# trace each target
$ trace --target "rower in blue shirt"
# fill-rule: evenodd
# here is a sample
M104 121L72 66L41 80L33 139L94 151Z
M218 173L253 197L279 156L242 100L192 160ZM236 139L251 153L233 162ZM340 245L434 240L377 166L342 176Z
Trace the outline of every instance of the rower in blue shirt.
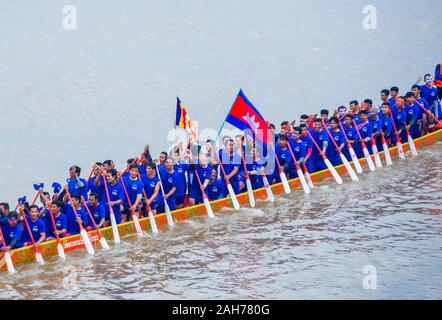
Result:
M354 145L359 142L359 137L357 133L356 129L353 124L353 116L350 114L346 114L344 118L344 122L342 125L344 131L349 143L350 143L353 149L354 149ZM349 161L352 161L351 155L347 144L346 143L344 147L342 150L343 153Z
M372 107L369 112L369 121L372 127L373 131L373 138L376 144L377 150L380 151L383 149L382 146L382 134L381 132L383 124L382 120L379 117L379 109L375 107Z
M109 198L110 202L108 202L107 196L104 204L106 216L105 218L106 222L106 226L110 226L110 211L109 206L111 207L114 214L115 218L117 224L121 223L121 206L125 199L125 194L121 182L118 177L118 173L116 169L107 170L106 175L107 186L109 194Z
M180 209L184 207L185 198L187 186L187 181L186 177L189 170L189 164L184 162L184 159L180 155L179 149L173 155L174 166L174 170L177 174L178 178L177 184L177 188L175 193L176 203L176 209Z
M161 178L160 181L163 187L163 189L160 188L160 191L157 197L157 213L161 213L165 212L165 199L171 211L176 210L176 199L175 194L179 178L177 174L173 168L173 163L172 159L168 158L165 162L164 167L159 168L159 173Z
M288 137L284 135L280 135L278 142L275 147L275 152L276 156L278 159L279 163L283 168L286 175L289 175L291 168L291 156L290 151L287 146L288 142ZM281 182L281 179L279 173L279 169L278 171L276 167L275 169L274 176L277 183Z
M399 96L399 88L396 86L394 86L390 88L390 98L388 100L389 104L390 102L390 107L392 111L395 110L396 106L396 100Z
M60 200L56 199L50 204L56 228L56 231L61 239L67 231L67 219L65 215L61 211L63 204ZM53 224L49 209L46 209L39 215L46 220L46 241L54 240L56 237L54 230Z
M304 142L306 149L306 156L304 162L306 166L309 173L313 171L313 167L311 157L314 148L312 138L311 139L307 132L309 130L306 124L302 124L298 127L300 127L302 131L300 136L300 140Z
M427 132L427 121L428 117L426 111L420 107L420 106L415 103L417 107L418 112L417 121L418 130L420 135L425 135ZM415 84L415 85L412 86L411 91L416 101L423 106L426 110L430 110L430 107L427 100L421 96L421 90L419 86Z
M122 216L122 222L129 220L131 216L131 206L133 212L138 212L138 206L141 202L143 194L143 190L144 186L142 182L139 178L139 165L133 162L129 167L129 176L122 176L122 186L126 188L127 194L129 198L124 200L123 206L125 210Z
M329 122L330 129L328 130L332 136L332 137L338 146L339 150L336 149L335 144L331 141L329 141L326 151L326 156L334 167L335 166L342 164L339 151L344 148L346 143L344 135L339 127L339 119L336 117L332 117Z
M155 174L156 170L155 168L155 164L149 162L146 166L146 173L140 175L142 181L144 186L144 190L146 195L148 204L151 209L153 214L155 214L157 205L156 200L159 193L160 187L159 177Z
M0 247L0 251L4 252L7 251L22 247L23 245L22 240L23 229L18 220L19 217L17 212L13 211L8 213L8 220L4 222L5 224L1 226L6 246L7 247Z
M329 141L327 133L323 129L322 122L320 118L316 118L314 124L314 130L309 130L312 137L323 153L325 154ZM313 171L314 172L326 169L325 163L322 157L316 147L312 151L312 157L311 155Z
M105 203L106 199L103 176L101 175L102 169L102 163L100 162L96 162L93 167L93 174L88 183L88 190L91 194L93 192L98 193L100 203Z
M201 188L205 190L207 187L211 177L212 173L212 168L208 165L207 161L207 157L205 155L201 154L199 158L199 163L194 166L195 167L194 172L199 176L199 182L195 175L193 175L190 187L189 196L189 205L192 206L196 204L199 204L203 202L203 197ZM201 187L200 185L201 182Z
M392 142L392 137L394 137L393 119L391 118L390 111L390 105L387 101L381 104L381 109L379 113L379 118L382 124L382 131L387 142L387 144L391 144Z
M212 172L206 190L206 194L210 201L212 201L220 199L223 197L223 186L221 180L216 176L218 175L216 170L212 170Z
M418 109L420 109L415 103L415 98L412 92L408 92L405 96L406 102L404 107L404 111L406 114L406 124L409 131L413 139L420 137L420 132L418 124L418 117L420 113ZM406 133L405 131L405 138L401 138L406 141L407 140Z
M305 144L300 138L302 131L301 127L294 127L292 133L292 138L287 139L295 158L291 157L290 158L290 167L289 178L297 178L298 176L296 169L295 163L294 162L296 158L297 165L301 167L305 159L307 153Z
M358 126L358 129L361 135L362 139L363 139L370 154L372 154L372 150L371 141L373 134L373 129L371 124L369 123L368 118L368 112L365 110L361 110L359 113L359 118L356 122ZM358 158L362 158L365 156L364 155L361 142L359 142L354 144L354 150Z
M90 193L87 206L97 227L102 229L105 225L105 210L103 206L99 201L99 197L98 193L94 192ZM89 227L94 228L94 223L91 221L89 221Z
M67 180L68 190L70 194L77 193L81 196L83 196L87 201L88 195L88 185L87 181L83 178L80 178L81 168L77 166L73 165L69 170L69 174L70 176Z
M433 85L433 77L429 74L425 74L424 79L425 85L423 85L419 86L421 90L421 93L422 97L426 99L428 103L429 107L429 111L433 113L439 120L442 120L442 110L440 98L438 96L438 89L434 86Z
M227 179L229 179L231 185L233 189L235 194L239 194L240 192L239 176L238 175L242 162L241 156L234 151L234 139L229 139L226 143L226 148L218 151L219 158L222 163ZM225 180L223 176L221 180L223 184L223 197L227 196L228 192L227 186Z
M395 108L392 108L392 110L393 120L396 127L397 132L401 140L401 142L405 142L407 141L406 136L406 132L405 128L406 122L406 114L404 110L405 100L405 98L401 96L396 99L396 101ZM392 137L392 142L396 144L396 137L394 134ZM403 139L404 135L405 133L405 140Z
M22 241L25 247L33 244L32 238L35 241L34 246L37 247L44 241L46 237L45 222L39 218L39 209L37 205L31 205L29 208L29 215L27 218L29 229L28 231L27 226L23 234Z
M65 203L63 209L65 215L67 219L67 232L64 236L79 234L80 230L79 223L86 229L89 223L88 215L81 203L81 197L79 193L75 193L71 195L72 200L72 204L75 209L78 216L79 221L70 203Z

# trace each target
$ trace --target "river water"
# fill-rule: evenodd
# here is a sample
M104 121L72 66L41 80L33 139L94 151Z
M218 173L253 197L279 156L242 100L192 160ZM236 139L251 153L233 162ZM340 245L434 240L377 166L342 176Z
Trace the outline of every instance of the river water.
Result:
M78 13L77 31L62 28L64 1L50 0L28 1L0 1L0 103L1 125L0 162L0 200L15 204L17 197L25 194L32 198L32 183L64 182L69 165L79 164L86 176L93 161L112 158L121 168L127 158L138 154L147 142L155 155L168 147L167 135L173 126L176 95L180 96L192 119L199 122L199 127L218 130L240 86L265 116L277 124L282 120L348 103L352 98L377 100L379 89L397 85L405 92L419 74L433 71L442 51L440 21L441 1L369 1L377 10L377 28L369 31L362 27L364 1L300 1L226 0L214 2L194 1L71 1ZM348 182L337 188L329 181L307 198L299 193L279 198L275 205L261 204L257 210L224 210L214 222L198 219L178 224L174 230L165 230L158 237L141 240L129 238L117 249L87 259L82 252L72 253L64 264L50 259L45 267L36 269L34 264L19 267L20 273L12 277L0 276L2 298L308 298L441 298L441 215L440 159L442 152L440 145L425 149L418 158L375 173L366 174L359 184ZM376 290L363 289L364 266L372 274L375 267L378 281ZM63 283L69 288L74 277L78 283L70 290L59 290Z
M177 223L174 229L164 226L156 236L150 235L142 239L135 236L124 238L120 246L108 251L97 250L96 256L90 258L83 250L69 254L66 261L60 262L57 257L48 258L44 266L38 266L34 263L19 266L17 275L9 276L4 273L0 278L1 298L28 299L229 299L339 299L442 299L442 192L440 163L442 143L419 151L419 156L405 161L395 160L393 167L384 168L372 173L364 172L358 184L345 177L343 185L338 186L332 181L326 181L316 186L313 192L308 196L299 191L277 197L275 204L260 201L255 209L245 208L237 211L229 208L217 213L213 222L203 217Z

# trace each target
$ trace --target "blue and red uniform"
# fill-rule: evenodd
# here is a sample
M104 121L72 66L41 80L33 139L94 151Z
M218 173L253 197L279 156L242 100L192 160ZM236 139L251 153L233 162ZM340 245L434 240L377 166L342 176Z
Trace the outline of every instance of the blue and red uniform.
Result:
M440 99L438 96L438 90L437 88L433 86L429 89L426 85L422 85L420 86L419 86L421 90L421 97L427 100L429 108L427 108L431 113L436 114L436 105L438 109L438 114L439 120L442 120L442 111Z
M390 115L384 116L380 111L379 114L379 119L382 123L382 127L381 127L385 137L386 141L391 141L394 134L393 120Z
M264 185L263 180L261 174L261 172L263 165L255 161L252 162L254 163L250 163L246 165L247 167L247 171L252 172L250 171L255 171L258 173L254 174L249 174L250 181L253 189L258 189L263 187Z
M121 200L124 202L125 200L125 195L124 190L120 181L117 181L114 185L107 183L109 194L110 201L113 202ZM118 225L121 221L121 215L120 204L116 204L112 206L112 211L114 212L115 220ZM110 212L108 202L106 196L106 200L104 204L106 216L106 220L110 220Z
M393 120L396 127L397 132L401 131L400 134L401 142L404 142L404 140L402 140L402 131L405 131L406 115L406 114L403 108L400 112L399 110L395 108L396 109L392 110ZM392 137L392 142L394 143L398 142L396 141L396 137L394 134Z
M404 110L406 114L406 124L410 126L410 130L409 128L410 133L413 138L414 139L420 137L420 132L418 124L419 109L421 108L414 103L410 106L407 104L405 104ZM407 137L406 136L406 132L402 132L402 137L401 137L403 141L406 141Z
M66 215L67 221L67 233L71 235L78 234L80 233L80 228L74 211L72 207L69 203L66 203L63 208L64 214ZM83 226L83 227L89 223L88 215L84 207L82 207L78 210L76 210L78 217L82 220Z
M53 225L49 210L47 208L45 211L45 216L46 236L49 237L56 238L54 231ZM56 225L56 230L60 231L64 229L68 230L67 229L67 220L66 215L60 212L60 213L56 218L54 215L55 227ZM61 238L64 235L60 235Z
M302 141L296 142L293 138L289 138L288 142L295 157L296 161L300 161L300 160L304 161L307 152L305 143ZM291 156L290 160L289 171L289 176L290 178L294 178L298 177L298 175L296 171L296 167L294 163L294 160Z
M42 233L46 233L46 228L45 223L43 219L37 218L37 220L36 221L32 221L32 219L27 215L26 219L27 219L30 231L35 242L37 242L40 238L42 234ZM23 232L23 235L22 242L26 244L27 243L32 243L32 240L28 230L26 226L25 228L25 232Z
M357 122L359 132L362 138L363 139L370 138L371 140L373 133L373 129L371 125L368 120L364 123L359 123ZM355 143L353 147L356 154L358 158L363 158L364 156L362 145L363 144L359 141L358 143ZM365 142L366 147L370 154L372 153L371 141L368 142Z
M224 150L219 150L219 157L221 161L225 171L226 175L229 175L233 171L235 167L238 168L238 172L230 178L230 183L236 195L240 193L239 177L238 173L241 169L242 160L240 155L236 153L232 155L228 155ZM226 183L224 177L221 179L223 186L223 193L224 197L227 196L228 192Z
M314 172L326 169L326 166L324 160L315 146L312 150L312 157L311 155L313 169L312 171ZM328 144L329 139L327 133L323 130L322 130L318 132L315 130L309 130L310 133L312 137L321 150L322 152L324 144L324 143Z
M98 203L99 204L95 207L93 207L89 204L88 203L88 208L96 225L99 225L102 219L105 219L105 210L102 204ZM89 221L89 226L93 228L94 228L94 225L92 221Z
M211 183L209 183L205 191L210 201L217 200L223 197L223 186L221 181L222 180L214 178L216 179Z
M84 185L81 187L80 188L77 184L77 180L74 178L71 178L67 179L68 190L71 195L75 193L78 193L79 195L84 197L86 201L88 198L88 185L87 181L83 178L79 178L80 182Z
M333 141L329 141L326 151L326 156L332 164L334 166L336 166L342 164L342 162L339 154ZM339 148L343 142L345 145L345 139L344 135L341 130L337 129L336 131L329 129L330 134L331 134L333 139L336 143Z
M142 193L144 186L140 179L138 177L134 179L133 179L129 176L125 176L127 177L122 177L124 184L124 186L126 189L130 202L125 198L124 204L123 205L125 209L130 209L130 208L129 204L134 205L136 201L137 197L141 196L142 198Z
M106 200L106 195L104 185L104 178L101 176L100 175L99 182L99 186L95 186L94 181L95 183L96 178L95 176L90 178L88 185L88 189L90 193L94 192L98 194L98 199L100 203L104 203Z
M284 172L287 174L285 175L289 174L290 169L291 157L290 151L286 145L286 149L282 149L278 143L275 147L275 153L281 167L284 168ZM277 183L281 182L281 180L279 172L279 168L276 166L273 174L275 179Z
M156 186L159 182L158 176L155 175L151 178L148 177L147 174L141 174L140 176L144 186L144 190L148 199L151 198L155 191ZM150 208L153 210L156 210L157 203L155 198L150 204Z
M175 194L176 201L176 205L180 205L184 204L184 199L186 192L186 186L187 182L186 178L186 174L189 169L189 164L183 163L176 163L178 164L174 164L174 170L177 174L178 178L177 184L177 188Z
M439 94L439 98L442 99L442 63L440 63L436 65L435 69L435 73L434 84L438 89Z
M165 212L165 204L163 196L165 194L167 194L175 187L176 189L179 179L178 174L174 171L171 173L167 172L166 167L159 168L159 173L161 178L161 182L164 189L164 194L163 193L161 187L156 200L158 213ZM167 198L167 203L171 211L176 210L176 199L174 193Z
M359 141L359 138L356 130L354 126L348 127L344 124L343 123L343 128L348 140L351 141L355 141L355 142ZM349 161L353 161L352 160L349 150L348 145L346 144L342 151L343 151L343 153ZM353 146L355 144L352 144L352 148Z
M12 249L14 249L22 247L23 245L22 239L23 229L19 223L14 227L11 227L7 221L5 226L1 226L1 227L5 242L6 246L11 246ZM15 244L11 245L12 242L15 242Z
M308 135L304 136L301 135L300 138L301 141L303 141L306 147L306 159L305 164L309 172L313 172L313 170L311 156L314 148L312 139Z
M376 120L369 118L369 121L372 127L373 131L373 135L378 132L382 129L383 123L381 119L379 118ZM374 138L376 145L378 151L382 151L382 137L379 133L378 135L374 136Z
M197 177L196 177L194 173L190 188L189 197L190 198L195 199L195 204L198 204L203 202L202 192L201 189L200 184ZM212 168L210 166L206 166L204 169L200 164L195 165L195 170L200 180L201 184L202 185L203 185L205 180L209 180L212 172Z

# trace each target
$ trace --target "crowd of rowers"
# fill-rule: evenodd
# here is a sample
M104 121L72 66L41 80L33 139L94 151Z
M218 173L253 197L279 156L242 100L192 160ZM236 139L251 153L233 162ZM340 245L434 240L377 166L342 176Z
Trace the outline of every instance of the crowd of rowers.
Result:
M42 242L80 233L80 225L88 230L109 226L111 209L118 224L130 220L133 212L144 218L150 209L154 214L165 212L165 200L171 211L203 202L203 191L210 201L224 198L229 194L225 184L228 179L236 194L246 191L245 178L249 178L254 189L263 188L265 179L271 184L281 182L280 171L281 167L289 178L297 178L297 165L310 173L325 169L324 154L334 166L341 164L338 148L351 161L348 147L350 143L358 157L364 157L360 139L365 140L368 150L372 153L371 143L376 144L379 151L383 151L382 135L390 146L394 146L397 136L403 142L407 142L407 130L414 139L440 128L434 118L442 119L442 112L437 90L432 85L431 75L425 75L425 85L413 85L410 91L401 96L397 87L381 90L380 95L381 102L375 107L369 98L360 104L355 100L351 101L348 107L342 106L333 111L321 110L320 115L301 115L298 125L296 120L282 122L278 133L274 124L268 123L274 136L274 152L265 154L248 135L222 136L222 149L216 150L214 141L210 139L201 145L196 144L187 149L179 145L169 154L162 151L157 159L152 159L148 144L138 158L128 159L126 170L118 172L112 159L95 163L88 179L80 178L81 170L78 166L70 167L66 187L54 182L52 195L40 185L39 194L39 205L21 199L15 210L10 211L9 203L0 203L0 223L6 246L2 250L9 250L29 245L39 246ZM426 113L419 104L431 112ZM337 143L330 143L331 138Z

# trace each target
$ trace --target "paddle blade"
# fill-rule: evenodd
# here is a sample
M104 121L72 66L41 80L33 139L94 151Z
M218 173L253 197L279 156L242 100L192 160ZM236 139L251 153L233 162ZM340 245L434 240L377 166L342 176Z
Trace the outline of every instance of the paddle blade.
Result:
M297 171L297 173L301 183L301 185L305 193L308 194L310 193L310 189L305 178L303 173L302 172L300 168L298 168Z
M89 255L93 255L95 254L94 249L91 242L90 241L89 237L85 229L83 229L80 231L81 237L85 245L87 251Z
M350 145L349 152L350 153L354 166L355 164L356 171L360 174L364 173L363 172L363 170L358 158L353 148Z
M407 137L411 153L413 156L417 156L418 155L417 150L415 146L414 141L411 136L412 135L408 134Z
M372 159L370 154L369 153L367 148L365 148L367 147L363 148L363 152L366 159L367 165L368 163L369 168L371 171L375 171L375 166Z
M5 257L8 273L12 274L16 272L14 267L12 259L10 254L7 250L4 255Z
M167 222L170 227L174 227L174 223L172 215L168 204L166 200L164 200L165 202L165 207Z
M330 161L326 158L325 157L324 161L328 169L331 173L335 180L338 184L342 184L342 179L333 166Z
M34 184L33 186L35 191L38 191L41 187L43 190L44 186L44 183L40 183L38 184Z
M250 179L248 178L246 178L246 185L249 199L250 205L253 209L255 206L255 200L253 192L253 190Z
M340 153L340 158L344 165L352 180L356 182L360 180L358 178L357 176L347 159L344 154Z
M376 167L381 168L383 167L381 159L378 152L377 146L374 143L372 146L374 157L375 155L375 161Z
M65 260L66 259L64 249L62 244L60 243L58 243L57 246L57 250L59 257L63 260Z
M263 180L265 188L267 195L267 200L271 202L274 202L275 199L271 188L268 181L267 177L265 175L261 178L263 178Z
M203 199L205 205L206 211L209 218L214 218L214 214L209 201L207 197L204 197L204 201Z
M401 159L406 160L405 152L404 152L403 148L402 143L398 141L397 144L398 154Z
M40 265L44 265L45 263L43 258L40 252L36 252L35 256L36 260L36 262L40 264Z
M152 211L149 211L148 214L150 225L153 233L158 233L158 230L156 222L153 214Z
M229 182L227 185L228 191L230 196L235 209L240 209L240 206L235 194L233 188Z
M391 165L393 164L392 161L390 153L387 145L385 141L383 144L383 149L385 158L387 165Z
M111 212L110 215L110 217L112 229L114 240L115 243L121 243L120 238L115 216L113 212Z
M105 238L101 236L99 242L100 240L100 243L101 247L105 250L109 250L110 248Z
M314 188L314 185L310 175L307 169L304 171L304 175L307 181L308 185L310 189Z
M287 194L291 193L291 190L286 176L285 172L281 171L280 173L280 177L284 188L285 193Z
M143 232L137 216L134 213L132 216L133 221L136 231L137 235L139 236L143 236Z

